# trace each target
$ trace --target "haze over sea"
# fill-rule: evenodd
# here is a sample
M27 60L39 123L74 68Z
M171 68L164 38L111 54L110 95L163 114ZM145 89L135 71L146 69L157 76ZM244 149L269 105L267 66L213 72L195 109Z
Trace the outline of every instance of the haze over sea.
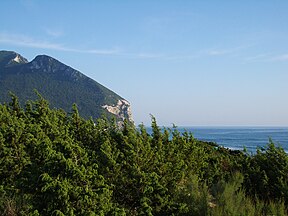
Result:
M194 137L200 140L205 141L214 142L222 146L235 150L243 150L245 146L249 153L255 153L258 146L259 147L265 147L269 142L270 137L276 146L281 145L284 150L288 153L288 127L209 127L203 127L205 126L197 127L176 127L181 133L186 131L192 133ZM148 132L150 132L152 128L147 128Z

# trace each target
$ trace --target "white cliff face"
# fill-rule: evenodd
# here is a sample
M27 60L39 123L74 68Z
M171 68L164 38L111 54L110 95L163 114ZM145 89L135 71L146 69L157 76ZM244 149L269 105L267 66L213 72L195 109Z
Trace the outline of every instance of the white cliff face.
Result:
M20 57L18 56L20 55L16 55L16 57L12 60L18 63L21 63L22 62Z
M109 112L115 115L119 118L123 120L126 119L130 121L131 122L133 122L131 107L129 102L123 99L119 99L121 100L118 100L117 104L113 106L107 105L101 106Z
M16 55L15 58L11 59L8 63L7 66L8 66L14 63L23 64L28 63L27 59L24 58L20 55L16 53L13 53Z

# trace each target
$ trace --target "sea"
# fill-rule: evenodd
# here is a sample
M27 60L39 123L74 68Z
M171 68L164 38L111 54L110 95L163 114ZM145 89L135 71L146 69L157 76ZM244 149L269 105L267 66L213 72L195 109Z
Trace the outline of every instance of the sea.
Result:
M177 127L177 130L182 133L186 131L192 133L194 137L200 140L205 141L214 142L221 146L234 150L243 150L245 147L249 153L254 154L256 153L256 149L267 146L270 140L271 139L276 146L281 146L288 154L288 127ZM147 131L151 131L151 128L148 128Z

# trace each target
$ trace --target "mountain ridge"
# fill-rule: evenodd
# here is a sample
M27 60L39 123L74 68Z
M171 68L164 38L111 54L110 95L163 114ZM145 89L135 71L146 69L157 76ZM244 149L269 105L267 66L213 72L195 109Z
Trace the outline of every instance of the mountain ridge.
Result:
M7 67L19 64L23 64L28 63L28 60L19 54L13 51L6 51L2 50L1 52L0 50L0 67Z
M115 117L122 122L125 119L133 122L130 103L126 100L109 89L77 70L65 64L54 58L47 55L38 55L30 62L19 54L13 51L0 51L0 103L8 102L10 99L8 91L15 93L18 96L21 103L24 103L28 100L34 100L36 96L33 89L35 89L46 99L49 101L52 107L61 108L67 112L71 111L72 104L76 103L80 114L86 118L99 118L101 115L105 115L109 117Z

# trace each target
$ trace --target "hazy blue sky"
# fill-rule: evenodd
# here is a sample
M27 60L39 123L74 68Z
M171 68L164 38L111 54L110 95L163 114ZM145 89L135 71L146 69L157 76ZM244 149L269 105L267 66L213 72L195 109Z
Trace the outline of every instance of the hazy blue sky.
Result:
M150 124L150 113L156 117L160 125L214 125L277 125L288 126L288 0L262 0L220 1L181 0L105 1L35 0L0 1L0 50L14 50L30 60L39 54L47 54L79 70L117 93L131 102L135 123Z

